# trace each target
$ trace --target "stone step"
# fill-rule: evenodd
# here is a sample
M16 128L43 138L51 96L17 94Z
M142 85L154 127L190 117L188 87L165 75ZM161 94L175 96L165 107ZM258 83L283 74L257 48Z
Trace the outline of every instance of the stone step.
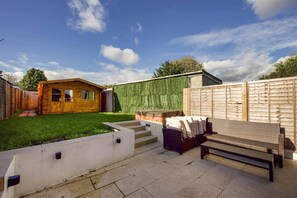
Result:
M132 126L126 127L133 130L136 131L134 132L141 131L145 130L145 126L141 125L134 125L136 126Z
M139 147L135 149L135 153L136 155L147 151L150 150L160 147L163 147L163 144L162 143L157 141L157 142L150 143L150 144Z
M145 130L141 130L143 131L139 131L135 132L135 139L142 138L140 137L150 136L151 135L151 131Z
M149 144L157 141L157 137L153 136L144 136L146 137L139 138L135 140L135 148L141 147L142 146L147 145Z
M114 123L114 124L124 127L135 126L136 125L140 125L140 121L136 120L134 120L130 121L118 122Z

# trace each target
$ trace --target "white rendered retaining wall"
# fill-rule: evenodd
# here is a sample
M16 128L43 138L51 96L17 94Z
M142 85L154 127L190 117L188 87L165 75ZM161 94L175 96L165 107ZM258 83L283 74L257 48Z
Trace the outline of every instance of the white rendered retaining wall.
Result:
M87 173L92 170L100 168L133 155L135 141L134 136L134 132L128 129L124 129L119 131L75 139L46 144L7 151L0 152L0 157L5 155L12 154L15 156L15 167L14 174L19 174L22 182L14 187L14 196L17 197L32 193L63 182L67 180ZM55 157L55 152L61 152L62 157L59 161ZM117 138L121 138L121 143L116 143Z
M9 176L13 176L14 175L15 165L15 159L14 155L7 154L5 155L0 155L0 198L13 198L14 194L14 186L8 187L8 180Z

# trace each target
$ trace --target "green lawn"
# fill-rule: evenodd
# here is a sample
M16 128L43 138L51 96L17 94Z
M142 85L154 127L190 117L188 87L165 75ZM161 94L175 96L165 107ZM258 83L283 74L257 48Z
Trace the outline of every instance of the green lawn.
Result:
M43 115L35 117L19 117L15 116L6 120L0 121L0 151L7 150L46 143L51 142L88 136L103 133L109 132L108 127L102 124L102 122L115 122L119 121L132 120L134 119L134 115L130 114L110 113L80 113L78 114L47 115Z

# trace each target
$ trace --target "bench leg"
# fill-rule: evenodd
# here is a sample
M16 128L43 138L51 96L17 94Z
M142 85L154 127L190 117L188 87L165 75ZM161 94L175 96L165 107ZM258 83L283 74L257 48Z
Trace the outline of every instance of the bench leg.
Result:
M201 152L201 159L203 159L204 155L204 146L201 146L200 150Z
M278 158L279 166L281 168L283 168L283 156L280 155L278 156L279 160Z
M274 167L273 162L269 162L269 179L272 183L274 181L274 177L273 179L274 176L273 173L273 169Z

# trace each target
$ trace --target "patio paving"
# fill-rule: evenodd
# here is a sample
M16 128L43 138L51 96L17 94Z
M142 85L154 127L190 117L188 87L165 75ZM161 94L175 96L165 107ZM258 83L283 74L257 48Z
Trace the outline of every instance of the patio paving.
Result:
M36 110L26 110L22 112L19 116L20 117L33 117L37 116Z
M230 198L251 197L296 197L297 193L297 161L289 160L285 160L284 168L275 167L275 182L270 182L268 178L268 171L266 170L212 155L207 156L202 161L200 158L200 147L191 150L181 155L171 151L164 150L161 144L146 151L142 148L136 151L137 155L125 160L118 162L77 178L68 182L42 191L38 193L27 196L27 198L48 197L48 198L57 197L65 198L72 197L78 197L82 198L91 197L106 197L110 198L123 197L135 198L170 197L177 198L184 197L217 197L221 198L226 197Z

